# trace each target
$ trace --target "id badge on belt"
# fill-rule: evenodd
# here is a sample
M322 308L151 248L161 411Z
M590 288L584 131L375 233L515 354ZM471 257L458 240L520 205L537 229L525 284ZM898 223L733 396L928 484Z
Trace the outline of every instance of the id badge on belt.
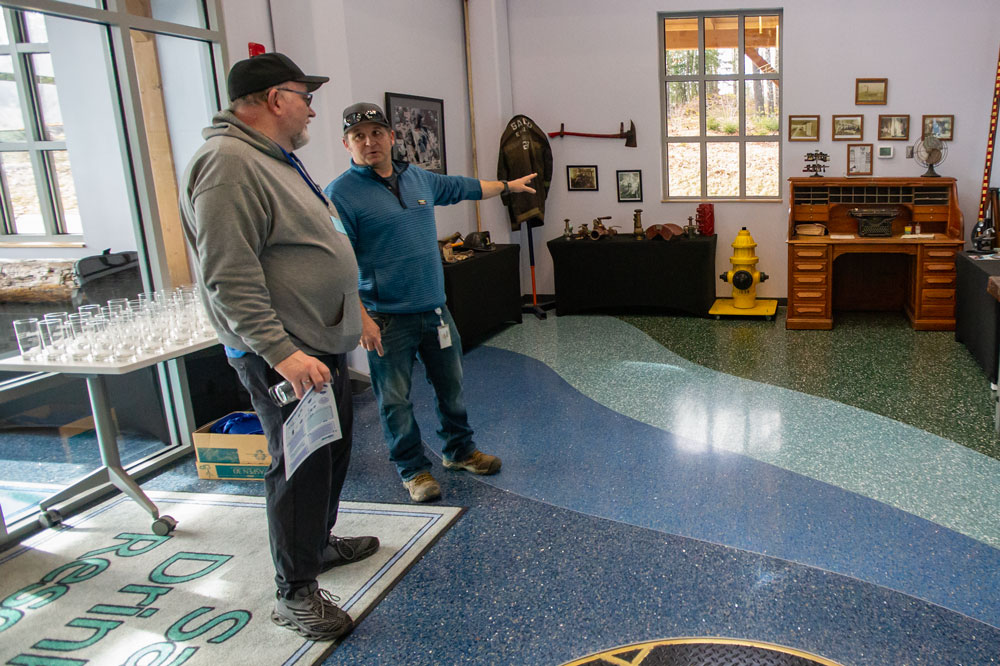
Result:
M439 316L440 325L437 328L440 349L445 349L451 346L452 342L450 332L450 327L444 322L441 307L435 309L435 313Z

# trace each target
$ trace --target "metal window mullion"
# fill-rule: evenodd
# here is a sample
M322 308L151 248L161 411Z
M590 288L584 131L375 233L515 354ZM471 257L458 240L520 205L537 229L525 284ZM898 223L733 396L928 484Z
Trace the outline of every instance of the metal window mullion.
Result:
M737 18L737 87L739 137L738 160L739 186L739 198L746 198L746 143L747 139L746 128L746 101L745 40L745 14L740 13Z
M707 62L705 44L705 14L698 17L699 87L699 106L700 110L699 147L701 161L700 168L700 194L702 198L707 198L707 164L708 160L707 149Z
M13 210L12 199L3 162L3 154L0 152L0 191L2 191L2 211L0 211L0 215L2 215L2 230L4 234L8 235L16 233Z

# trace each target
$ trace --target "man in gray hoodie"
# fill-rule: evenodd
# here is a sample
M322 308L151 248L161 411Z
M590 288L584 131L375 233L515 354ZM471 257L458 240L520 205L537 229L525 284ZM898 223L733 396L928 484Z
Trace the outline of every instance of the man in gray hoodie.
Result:
M231 107L218 113L203 133L205 141L187 167L180 203L185 234L197 257L198 284L210 319L262 422L272 460L265 476L266 507L277 591L272 620L312 640L333 640L346 634L354 626L350 617L334 603L337 599L317 585L318 573L371 556L380 546L376 537L339 538L332 534L352 441L352 401L345 353L358 346L361 330L356 259L334 209L293 152L308 141L312 94L329 78L305 75L288 57L278 53L268 53L235 63L228 76ZM283 454L282 424L294 405L279 408L269 397L268 386L287 378L299 399L311 388L333 383L343 437L315 451L287 480Z

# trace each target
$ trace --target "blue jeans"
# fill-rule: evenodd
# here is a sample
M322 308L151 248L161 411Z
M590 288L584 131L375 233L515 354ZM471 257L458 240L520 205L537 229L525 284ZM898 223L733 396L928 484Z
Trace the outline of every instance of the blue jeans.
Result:
M462 393L462 353L460 337L448 308L443 305L441 317L433 311L413 314L390 314L369 312L380 328L384 357L373 351L368 353L373 388L378 401L383 432L389 448L390 457L402 479L406 481L431 468L431 462L424 453L419 427L414 417L410 394L414 360L419 359L424 365L428 382L433 386L436 397L436 410L441 425L437 433L444 443L442 451L445 460L462 460L470 456L475 448ZM450 329L452 345L444 349L440 348L437 330L442 317Z

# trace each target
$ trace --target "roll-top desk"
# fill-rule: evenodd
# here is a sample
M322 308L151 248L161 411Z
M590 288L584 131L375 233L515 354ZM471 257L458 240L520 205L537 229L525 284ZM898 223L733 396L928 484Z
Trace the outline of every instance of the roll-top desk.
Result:
M838 257L850 254L885 255L905 255L883 262L904 272L892 281L882 273L883 283L901 288L899 298L914 330L953 330L955 326L956 280L955 255L963 246L963 218L958 206L955 178L845 178L805 177L790 179L790 203L788 233L788 305L786 329L832 329L835 281L842 281L840 294L843 298L845 288L855 292L880 292L879 284L868 284L834 265ZM886 237L866 237L859 234L859 221L850 211L895 208L897 215L888 225ZM797 232L798 225L817 223L827 226L827 235L817 236ZM919 224L921 234L904 234L904 227Z

